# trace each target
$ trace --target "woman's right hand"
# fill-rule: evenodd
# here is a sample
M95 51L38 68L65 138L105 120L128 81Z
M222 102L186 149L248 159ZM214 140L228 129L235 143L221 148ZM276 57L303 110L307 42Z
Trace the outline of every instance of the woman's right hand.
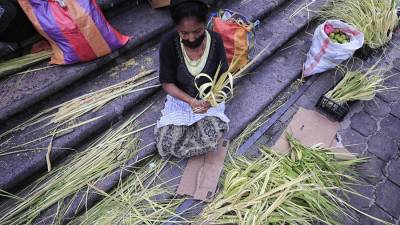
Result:
M190 105L194 113L203 113L207 112L207 110L212 106L206 101L202 100L192 99Z

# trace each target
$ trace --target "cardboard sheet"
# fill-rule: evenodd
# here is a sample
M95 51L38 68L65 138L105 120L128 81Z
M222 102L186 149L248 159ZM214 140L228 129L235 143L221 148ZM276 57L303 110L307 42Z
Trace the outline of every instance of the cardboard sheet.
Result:
M192 197L197 200L208 201L212 200L216 191L217 186L218 182L224 163L224 161L228 148L229 141L225 139L220 139L217 150L203 155L192 157L189 159L181 180L177 190L177 194L184 195L188 195Z
M286 133L288 132L291 134L303 144L307 146L312 146L318 144L323 144L324 148L329 148L332 152L337 153L345 153L337 157L339 159L355 158L346 148L337 147L336 134L340 128L340 124L338 122L334 122L330 120L321 114L315 111L302 108L299 108L298 112L296 113L286 129L278 140L272 148L274 150L281 154L289 153L289 145L286 138Z

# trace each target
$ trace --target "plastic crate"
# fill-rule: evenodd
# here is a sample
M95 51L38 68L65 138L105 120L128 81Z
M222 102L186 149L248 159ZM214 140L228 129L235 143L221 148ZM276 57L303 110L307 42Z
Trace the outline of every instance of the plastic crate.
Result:
M346 104L341 105L328 98L324 95L322 96L321 96L317 103L317 107L321 110L325 112L334 118L339 121L342 121L349 111L350 109L348 105Z

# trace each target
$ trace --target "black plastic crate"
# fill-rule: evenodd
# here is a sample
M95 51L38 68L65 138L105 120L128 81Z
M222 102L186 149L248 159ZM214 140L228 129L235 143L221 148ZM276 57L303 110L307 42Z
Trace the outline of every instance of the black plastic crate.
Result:
M348 105L346 103L342 105L339 104L329 98L328 98L324 95L322 95L318 101L316 106L321 110L325 112L334 118L339 121L342 121L349 111L350 109Z

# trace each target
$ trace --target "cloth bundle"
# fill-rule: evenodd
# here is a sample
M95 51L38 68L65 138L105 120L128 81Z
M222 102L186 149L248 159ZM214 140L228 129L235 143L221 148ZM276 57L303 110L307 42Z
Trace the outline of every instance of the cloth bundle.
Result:
M129 41L129 37L122 35L111 26L107 21L95 0L18 0L20 5L39 33L48 40L52 48L53 54L51 61L52 64L70 64L85 61L89 61L108 54L124 45Z
M209 27L215 31L215 32L219 33L223 40L228 62L230 66L230 72L235 73L247 64L249 60L249 55L254 46L255 39L255 35L254 31L259 21L255 23L250 22L247 18L237 13L227 9L225 9L220 11L217 15L214 15L209 23Z

